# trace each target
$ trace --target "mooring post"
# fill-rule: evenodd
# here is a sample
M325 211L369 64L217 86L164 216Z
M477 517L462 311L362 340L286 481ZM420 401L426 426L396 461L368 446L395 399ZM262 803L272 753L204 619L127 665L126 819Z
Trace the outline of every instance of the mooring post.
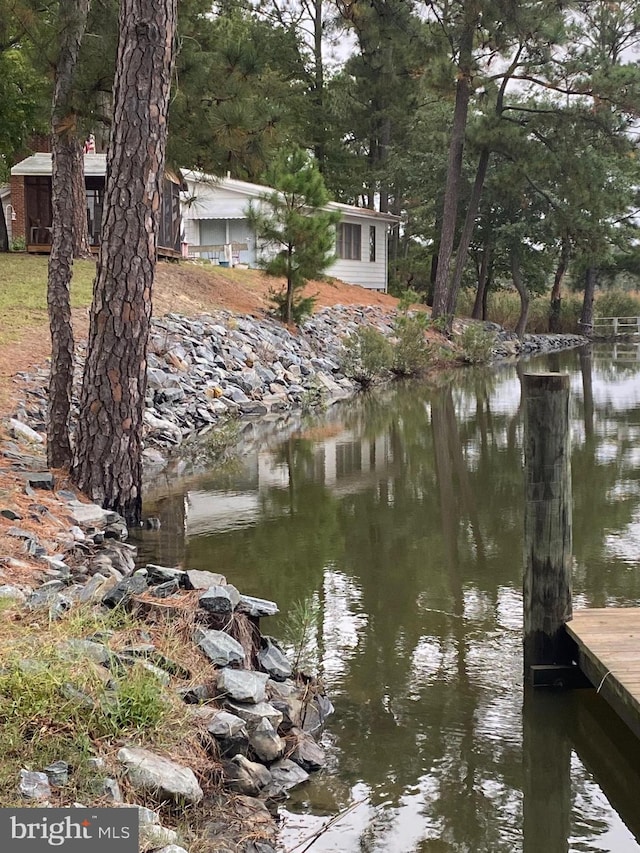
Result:
M564 624L572 618L572 528L569 405L570 380L567 374L548 373L544 374L523 374L523 388L525 417L524 442L525 474L525 561L523 590L524 618L524 678L543 685L563 680L559 672L556 680L553 675L553 667L560 669L571 663L571 646L564 631Z

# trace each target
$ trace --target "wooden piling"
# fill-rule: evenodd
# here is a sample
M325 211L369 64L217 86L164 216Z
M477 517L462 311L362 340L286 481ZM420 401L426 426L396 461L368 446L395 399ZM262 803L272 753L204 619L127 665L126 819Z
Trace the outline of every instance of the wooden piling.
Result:
M572 530L569 407L569 375L548 373L544 374L523 374L523 390L525 419L524 442L525 472L525 562L523 591L524 619L524 671L526 681L531 678L531 667L555 667L571 664L571 646L564 631L564 624L572 618Z

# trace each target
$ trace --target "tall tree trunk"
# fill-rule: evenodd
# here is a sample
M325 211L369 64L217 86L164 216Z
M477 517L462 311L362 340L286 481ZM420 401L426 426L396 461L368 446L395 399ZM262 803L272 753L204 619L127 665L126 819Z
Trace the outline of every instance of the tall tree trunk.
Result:
M591 333L593 326L593 305L594 301L597 275L595 267L589 266L585 272L585 285L582 311L579 323L581 333L587 335Z
M323 36L324 26L322 0L313 0L313 13L314 47L313 51L314 61L313 73L314 77L313 88L313 101L315 105L317 119L320 123L316 130L316 140L314 146L314 152L319 171L323 173L325 168L327 133L325 110L325 92L323 46Z
M84 156L82 146L78 138L77 143L77 155L74 159L74 167L71 177L72 184L71 189L73 196L73 214L74 218L73 231L73 257L77 259L85 259L91 257L91 252L89 240L87 213L87 201L84 168Z
M460 57L452 129L450 138L443 214L434 291L432 315L434 319L447 316L451 258L453 251L458 210L459 190L462 168L464 145L471 88L471 72L473 41L477 17L472 15L467 22L460 44Z
M550 298L549 329L551 333L560 333L561 297L562 284L568 267L570 258L571 248L570 242L566 234L562 240L560 255L554 277L554 283L552 289Z
M453 273L447 297L447 315L454 315L459 291L461 284L466 260L474 229L490 158L490 152L488 148L484 148L480 155L473 187L467 210L463 227L458 246Z
M530 300L528 291L522 279L519 254L517 250L512 249L510 253L510 260L512 277L514 285L519 295L521 304L520 315L516 325L515 332L521 340L525 333L528 317Z
M178 0L122 0L119 18L119 36L114 91L114 114L109 149L101 249L91 314L88 351L82 389L76 457L73 473L75 483L95 500L122 514L129 523L137 523L141 516L142 435L147 366L146 359L156 257L156 244L165 156L168 106Z
M52 240L49 262L47 298L52 350L48 403L47 434L47 460L50 467L64 467L72 465L72 454L69 433L74 361L74 344L70 303L70 285L72 274L75 214L78 202L74 191L78 169L82 181L83 189L80 211L85 218L84 175L82 165L82 150L76 136L76 117L69 105L80 47L86 26L90 0L74 0L73 3L60 3L59 21L61 42L56 66L52 113Z
M478 279L478 285L471 317L477 320L486 320L486 295L488 288L493 260L493 246L490 238L485 241Z

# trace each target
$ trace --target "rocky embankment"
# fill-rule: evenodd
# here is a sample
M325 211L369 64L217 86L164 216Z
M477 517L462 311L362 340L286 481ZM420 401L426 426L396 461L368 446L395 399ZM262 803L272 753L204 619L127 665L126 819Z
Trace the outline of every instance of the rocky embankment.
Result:
M350 396L358 389L358 384L345 375L341 368L344 339L363 325L373 326L388 338L393 338L395 313L373 306L338 306L321 310L309 318L298 331L292 331L275 320L233 314L227 310L191 318L175 315L167 315L153 322L148 357L148 386L145 415L146 441L145 457L148 464L162 464L168 451L181 445L186 438L203 435L229 418L281 416ZM572 335L527 335L523 340L493 324L484 324L487 332L495 335L494 358L498 359L577 346L586 343L586 338ZM16 418L40 433L45 429L47 371L43 369L22 376L28 391L16 414ZM451 343L443 338L441 344L463 359L454 335ZM78 377L84 360L79 354Z
M121 518L63 492L72 539L63 537L57 554L46 555L39 537L13 524L7 533L24 541L26 550L44 560L47 580L36 588L5 582L0 588L3 612L21 621L42 615L46 623L68 621L77 607L95 616L118 609L131 615L121 627L56 641L54 657L27 659L11 651L11 633L5 637L0 674L0 697L11 690L16 673L27 691L30 677L39 678L44 667L64 667L64 682L56 687L71 719L76 712L95 718L94 729L99 729L102 717L127 720L131 701L130 682L144 670L180 727L180 741L192 745L193 767L187 750L177 759L147 745L148 737L112 740L102 756L99 749L87 763L92 777L85 789L93 792L94 802L74 802L80 770L64 752L45 767L23 767L15 779L15 804L138 806L140 821L140 850L182 853L193 843L211 849L252 853L274 853L275 825L272 817L290 789L304 782L326 762L316 738L333 707L313 678L296 675L278 642L261 632L261 620L279 612L275 602L243 595L219 573L150 565L135 569L135 549L124 541L127 532ZM173 651L165 651L167 635L173 639ZM185 807L190 821L184 826ZM87 673L98 673L92 682Z

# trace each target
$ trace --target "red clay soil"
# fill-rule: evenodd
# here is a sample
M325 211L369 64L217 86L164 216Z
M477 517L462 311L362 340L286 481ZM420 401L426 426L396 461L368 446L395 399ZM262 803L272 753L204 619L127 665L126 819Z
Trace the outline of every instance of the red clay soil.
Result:
M192 315L223 308L235 312L261 317L270 310L269 290L278 283L256 270L221 270L208 266L186 263L159 263L154 288L154 317L171 312ZM5 457L0 457L0 508L11 508L23 517L14 522L0 516L0 583L31 583L43 577L44 566L25 555L22 541L7 535L7 530L16 525L37 535L51 554L55 551L56 535L69 526L61 504L51 492L39 492L36 498L27 496L24 490L24 480L14 473ZM20 380L16 375L44 365L50 354L50 340L48 326L42 325L25 330L21 340L0 346L0 418L12 415L19 392ZM393 297L336 281L321 281L308 283L306 293L314 296L316 310L338 304L349 305L374 305L389 309L396 307L398 300ZM77 341L87 340L89 308L73 310L74 333ZM64 471L56 472L56 486L63 489L66 484ZM8 437L0 426L0 441ZM16 565L16 559L25 566Z

